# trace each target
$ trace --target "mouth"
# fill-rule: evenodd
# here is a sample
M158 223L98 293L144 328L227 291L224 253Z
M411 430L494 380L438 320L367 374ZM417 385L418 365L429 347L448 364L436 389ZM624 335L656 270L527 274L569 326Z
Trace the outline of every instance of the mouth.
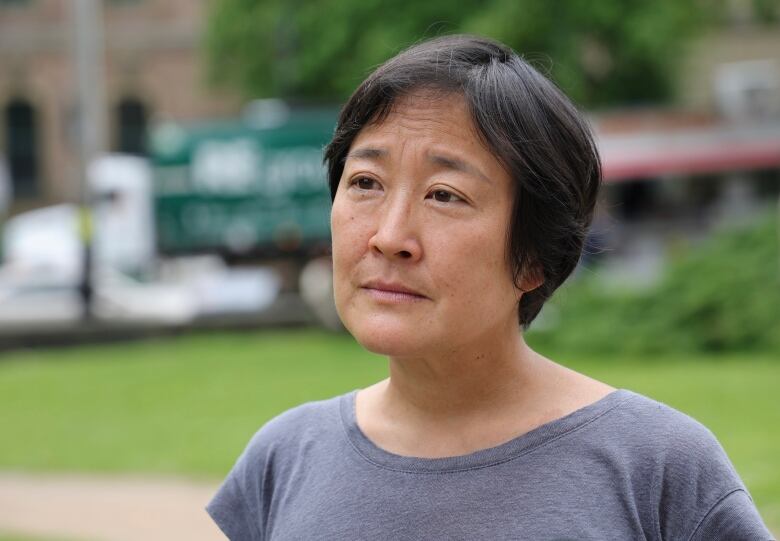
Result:
M428 299L428 297L417 291L402 284L396 283L377 281L370 281L363 284L361 288L371 295L375 300L394 302L403 302L416 301Z

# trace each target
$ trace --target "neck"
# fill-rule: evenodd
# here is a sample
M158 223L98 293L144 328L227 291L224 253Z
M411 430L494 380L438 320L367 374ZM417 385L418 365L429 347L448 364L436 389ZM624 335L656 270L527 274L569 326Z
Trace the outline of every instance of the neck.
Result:
M540 378L544 360L526 345L518 330L505 340L485 340L469 347L422 357L391 357L389 364L390 377L383 390L382 400L386 412L396 418L413 418L433 422L440 420L467 419L482 417L496 411L506 408L507 404L522 403Z

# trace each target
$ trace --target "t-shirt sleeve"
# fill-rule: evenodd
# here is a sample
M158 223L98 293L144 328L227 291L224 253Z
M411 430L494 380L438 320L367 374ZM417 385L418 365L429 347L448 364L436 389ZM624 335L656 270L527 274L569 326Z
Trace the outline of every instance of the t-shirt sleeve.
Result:
M247 497L246 490L247 478L251 475L250 460L250 444L238 460L214 496L208 504L206 510L213 520L227 537L230 541L262 541L263 537L260 530L260 518Z
M238 480L232 471L221 486L206 508L212 519L219 527L230 541L261 541L262 537L255 523L256 518L249 508Z
M675 429L666 435L660 490L659 515L659 527L662 539L706 540L767 540L773 538L764 524L744 484L720 443L709 429L685 415L671 424Z
M269 422L254 435L205 509L222 531L231 541L263 541L268 503L272 493L271 454L273 436L268 435L274 422Z
M738 541L745 540L756 541L775 540L774 536L770 533L760 517L752 500L746 491L738 489L727 494L715 504L700 523L691 537L690 541Z
M285 412L270 420L257 431L251 439L213 498L207 505L206 510L214 521L231 541L262 541L273 520L271 508L275 492L285 471L285 456L295 456L294 442L302 430L306 410L305 405Z

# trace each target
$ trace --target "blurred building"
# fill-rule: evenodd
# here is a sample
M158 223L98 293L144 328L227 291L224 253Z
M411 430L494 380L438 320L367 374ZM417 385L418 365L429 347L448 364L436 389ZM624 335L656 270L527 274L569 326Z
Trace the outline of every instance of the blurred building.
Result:
M76 72L73 56L73 2L61 0L0 0L0 175L5 168L12 179L13 197L11 213L55 202L79 200L79 185L75 134ZM147 125L158 120L183 121L237 115L241 104L240 96L218 92L207 85L201 53L201 39L208 7L206 0L103 0L106 58L105 149L144 155ZM738 122L780 122L780 25L764 21L756 12L752 0L731 0L726 24L693 42L678 74L678 104L685 115L665 115L660 124L668 128L670 121L678 129L702 128L722 120ZM650 130L652 137L664 139L666 133L652 113L607 120L612 134L631 136ZM619 189L632 193L626 196L640 206L651 200L647 183L627 183ZM655 177L668 176L662 170ZM687 171L666 171L676 175ZM631 180L628 172L622 180Z
M75 114L76 71L73 55L73 2L60 0L0 0L0 163L5 161L11 177L14 196L12 213L53 202L78 201L80 181L78 177ZM231 116L237 113L241 102L237 96L218 92L208 87L201 57L201 39L208 3L202 0L104 0L103 7L106 58L105 149L144 155L147 125L156 120L186 120Z
M763 18L751 0L731 0L727 4L726 22L691 43L677 73L677 101L672 107L608 112L595 119L606 180L589 245L596 255L604 248L604 284L613 287L651 286L661 276L667 257L707 238L714 229L749 220L760 213L780 208L780 22L780 3L774 4L775 13Z
M694 42L681 65L677 76L679 101L685 109L713 111L727 117L769 117L780 118L780 23L768 24L745 23L731 25L706 34Z

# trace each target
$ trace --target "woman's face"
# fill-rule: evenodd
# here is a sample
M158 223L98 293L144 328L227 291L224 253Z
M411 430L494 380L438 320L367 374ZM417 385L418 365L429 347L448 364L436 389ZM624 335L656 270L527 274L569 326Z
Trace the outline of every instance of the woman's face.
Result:
M511 179L494 156L480 143L463 97L415 93L399 100L383 123L367 125L352 142L333 205L331 219L332 228L335 302L342 321L359 342L370 351L393 356L408 356L454 350L464 345L493 340L518 329L516 307L521 292L514 287L506 255L507 232L513 200Z

